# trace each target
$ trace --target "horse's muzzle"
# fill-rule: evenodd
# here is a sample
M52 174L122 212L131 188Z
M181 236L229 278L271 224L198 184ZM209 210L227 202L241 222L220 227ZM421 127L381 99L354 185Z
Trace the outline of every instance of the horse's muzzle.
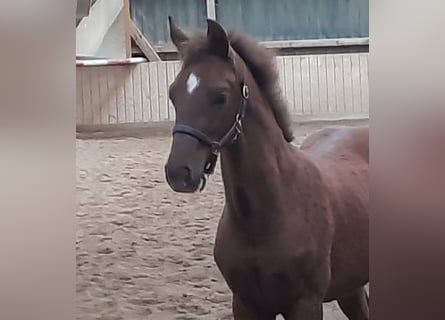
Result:
M195 176L190 168L186 166L174 167L167 164L165 167L165 171L166 179L169 185L173 191L183 193L191 193L196 192L199 188L201 184L202 177L199 175Z

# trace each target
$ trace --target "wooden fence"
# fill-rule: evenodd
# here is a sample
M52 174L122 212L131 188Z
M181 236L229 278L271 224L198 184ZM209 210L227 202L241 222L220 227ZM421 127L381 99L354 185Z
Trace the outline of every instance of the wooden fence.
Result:
M99 125L133 123L144 123L156 121L174 121L175 116L173 107L168 98L168 87L180 69L180 62L174 61L163 61L121 66L109 66L77 67L77 125ZM276 57L280 75L280 82L284 96L288 101L291 114L296 117L305 117L318 119L329 118L346 118L357 117L361 118L369 116L368 53L284 56Z

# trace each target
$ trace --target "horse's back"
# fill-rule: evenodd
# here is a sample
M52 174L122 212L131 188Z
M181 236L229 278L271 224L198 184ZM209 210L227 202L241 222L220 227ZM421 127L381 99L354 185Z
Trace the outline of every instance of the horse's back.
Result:
M369 163L369 127L367 126L352 127L348 126L339 126L337 127L329 127L321 130L307 137L303 142L300 148L315 157L332 158L350 156L357 156Z

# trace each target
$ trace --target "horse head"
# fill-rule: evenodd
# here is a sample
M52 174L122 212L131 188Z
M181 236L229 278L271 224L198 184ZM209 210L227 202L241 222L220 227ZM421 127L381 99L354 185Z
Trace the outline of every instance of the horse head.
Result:
M241 131L241 125L245 112L249 92L245 80L245 68L235 51L231 48L229 38L223 27L213 20L207 20L208 27L206 35L201 35L191 38L179 28L175 24L169 16L170 36L182 59L182 68L169 88L169 96L174 106L176 114L176 122L173 131L173 140L168 160L165 166L166 179L171 188L177 192L194 192L198 190L206 175L213 173L219 151L236 140Z

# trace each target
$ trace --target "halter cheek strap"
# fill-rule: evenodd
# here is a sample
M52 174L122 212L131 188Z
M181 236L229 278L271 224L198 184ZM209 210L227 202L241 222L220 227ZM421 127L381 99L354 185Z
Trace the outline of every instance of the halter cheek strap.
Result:
M227 145L236 141L242 129L242 120L244 119L247 107L247 103L249 96L249 89L246 83L243 81L241 86L242 100L238 111L235 117L235 120L232 126L220 140L214 140L210 138L202 131L185 124L176 124L173 130L173 135L179 133L186 134L193 137L203 144L209 146L211 150L211 154L207 161L203 172L208 175L213 174L216 164L219 152L223 148ZM205 177L202 189L205 185Z

